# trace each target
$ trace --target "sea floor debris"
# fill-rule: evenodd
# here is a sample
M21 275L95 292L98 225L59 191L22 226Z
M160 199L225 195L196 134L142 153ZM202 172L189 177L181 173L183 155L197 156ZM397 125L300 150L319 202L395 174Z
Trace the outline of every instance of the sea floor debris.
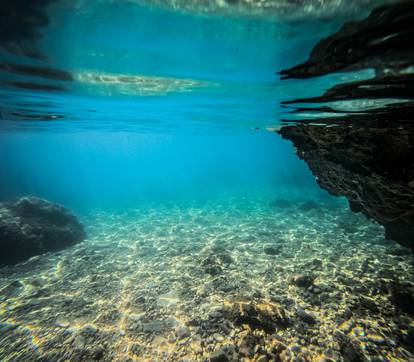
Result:
M61 251L35 257L26 262L0 269L0 360L7 361L341 361L408 361L414 359L413 273L413 257L410 251L389 240L384 240L382 227L366 219L363 215L350 212L345 204L333 204L323 200L312 200L312 209L292 202L271 202L257 197L149 207L119 212L95 212L83 218L88 232L87 241Z

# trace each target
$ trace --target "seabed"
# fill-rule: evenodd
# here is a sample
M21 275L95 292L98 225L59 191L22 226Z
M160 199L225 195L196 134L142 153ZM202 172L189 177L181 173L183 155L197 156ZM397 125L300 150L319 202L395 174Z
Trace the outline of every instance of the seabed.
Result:
M382 227L351 211L342 203L333 204L324 199L313 199L294 202L282 199L273 200L257 197L226 197L212 201L157 205L111 213L96 211L82 218L89 233L86 241L59 252L35 257L24 263L0 269L0 361L338 361L406 361L414 359L413 351L408 348L414 326L414 318L405 312L404 307L387 288L413 279L413 256L402 247L384 238Z

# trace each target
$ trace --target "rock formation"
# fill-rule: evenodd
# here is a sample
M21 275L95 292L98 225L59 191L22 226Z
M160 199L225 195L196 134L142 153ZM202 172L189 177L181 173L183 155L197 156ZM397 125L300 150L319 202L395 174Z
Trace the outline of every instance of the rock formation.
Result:
M87 237L83 226L73 214L68 210L61 206L36 197L24 197L13 203L4 203L0 204L0 245L1 249L0 258L0 264L12 264L49 251L58 250L82 241Z
M377 8L364 20L346 23L338 32L322 40L315 46L306 62L281 72L282 78L308 78L337 72L373 68L376 74L374 78L335 85L320 96L288 101L284 104L309 103L309 107L300 106L294 110L294 114L329 112L332 116L292 121L298 124L282 127L279 133L294 144L300 157L304 159L316 177L320 186L334 195L346 196L353 211L360 212L384 225L386 237L413 248L414 244L414 45L414 1L406 1ZM332 104L324 105L322 103L339 101L343 102L375 100L379 106L366 109L338 110Z
M387 128L352 127L344 126L327 127L311 125L284 126L279 132L283 137L292 141L296 148L298 156L305 160L311 170L317 178L318 184L332 194L338 196L346 196L353 211L362 212L368 217L372 218L384 226L386 237L397 241L406 246L414 247L414 128L405 127Z

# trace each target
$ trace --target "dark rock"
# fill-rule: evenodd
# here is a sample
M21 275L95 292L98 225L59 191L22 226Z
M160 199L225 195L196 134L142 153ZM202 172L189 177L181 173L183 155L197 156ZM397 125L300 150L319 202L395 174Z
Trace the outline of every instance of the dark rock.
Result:
M307 288L313 285L316 278L316 276L312 274L302 274L296 277L295 277L293 281L296 286L304 288Z
M104 357L105 349L101 346L99 346L94 349L93 358L96 360L100 360Z
M360 309L367 310L374 313L378 313L379 311L378 307L374 300L365 297L361 297L360 299L360 303L358 306Z
M206 273L212 276L215 276L221 274L222 270L221 266L213 265L211 266L206 266L204 270L205 270Z
M348 340L345 344L344 343L341 349L341 353L345 361L354 362L363 362L368 361L363 352L357 343L349 339Z
M317 177L318 184L332 194L338 196L347 196L351 209L356 212L361 212L374 219L385 227L386 238L393 239L406 246L413 247L414 235L414 188L408 185L414 178L414 128L401 127L389 129L385 128L359 127L350 128L346 126L329 127L311 126L286 126L279 131L283 137L292 140L298 151L298 155L306 161L310 169Z
M215 276L221 274L223 270L223 266L233 263L233 260L231 256L225 249L220 247L217 247L212 249L211 252L203 261L202 259L201 265L206 273Z
M36 197L24 197L13 203L6 203L0 204L0 246L2 251L0 255L0 264L12 264L46 252L58 250L75 244L84 240L86 236L83 225L78 220L70 211L61 206Z
M410 326L409 326L407 331L406 332L401 334L401 343L412 353L414 353L414 327Z
M305 311L305 310L298 306L296 309L297 314L300 318L303 321L308 324L310 324L312 325L317 323L317 321L315 317L311 314Z
M253 330L257 329L265 331L267 333L273 333L278 328L286 328L290 323L289 317L283 307L277 304L271 303L235 302L225 309L224 312L225 316L235 324L239 326L244 325L248 325Z
M266 245L268 246L264 246L263 250L265 254L270 255L276 255L280 254L281 250L282 250L282 246L280 245L275 246L271 245Z
M263 341L262 340L259 336L254 334L250 332L246 332L241 338L238 344L240 354L246 357L252 358L254 356L255 352L255 348L260 345Z
M387 254L397 256L403 256L408 255L410 254L410 250L402 247L391 247L387 251L386 250Z
M363 362L368 361L364 354L359 345L358 342L352 339L341 331L337 329L334 334L334 338L338 341L340 347L340 351L344 360L344 361L357 362Z
M403 312L414 316L414 285L410 283L393 282L390 286L391 300L396 307Z
M211 354L209 358L210 362L227 362L229 361L229 357L228 359L226 352L221 349L220 349L216 351L215 351Z

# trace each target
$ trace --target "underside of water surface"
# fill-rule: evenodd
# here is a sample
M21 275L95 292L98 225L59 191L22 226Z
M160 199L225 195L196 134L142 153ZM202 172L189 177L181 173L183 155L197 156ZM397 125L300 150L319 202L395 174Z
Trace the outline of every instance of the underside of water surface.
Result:
M0 6L0 361L201 361L210 362L325 361L414 361L414 142L414 2L377 0L347 1L228 0L224 1L150 0L4 0Z

